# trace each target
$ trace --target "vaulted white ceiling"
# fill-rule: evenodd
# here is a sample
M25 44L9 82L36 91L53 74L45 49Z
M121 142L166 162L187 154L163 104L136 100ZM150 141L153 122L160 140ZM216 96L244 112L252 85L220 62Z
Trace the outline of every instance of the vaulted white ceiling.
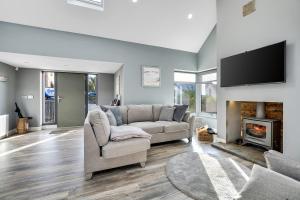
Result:
M105 62L90 60L75 59L55 57L42 56L25 54L21 54L4 52L0 52L0 61L9 65L19 68L23 68L40 69L46 71L58 71L69 72L92 73L115 73L123 64L121 63Z
M137 4L129 0L105 0L105 8L104 12L84 8L67 4L65 0L0 0L0 20L3 21L45 28L84 34L150 45L180 50L192 52L197 52L203 44L216 23L216 0L138 0ZM191 20L187 19L189 12L194 16Z

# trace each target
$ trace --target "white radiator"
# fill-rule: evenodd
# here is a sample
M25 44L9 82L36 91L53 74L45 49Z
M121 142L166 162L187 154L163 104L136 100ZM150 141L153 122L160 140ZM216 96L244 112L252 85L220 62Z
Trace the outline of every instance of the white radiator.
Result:
M9 127L9 115L0 115L0 138L2 138L8 135Z

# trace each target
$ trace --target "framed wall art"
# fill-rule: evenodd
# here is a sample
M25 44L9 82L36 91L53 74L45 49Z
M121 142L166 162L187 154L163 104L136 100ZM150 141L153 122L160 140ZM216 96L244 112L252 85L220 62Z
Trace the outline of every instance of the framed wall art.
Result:
M149 66L142 66L142 86L145 87L160 87L161 82L160 77L160 69L159 67Z

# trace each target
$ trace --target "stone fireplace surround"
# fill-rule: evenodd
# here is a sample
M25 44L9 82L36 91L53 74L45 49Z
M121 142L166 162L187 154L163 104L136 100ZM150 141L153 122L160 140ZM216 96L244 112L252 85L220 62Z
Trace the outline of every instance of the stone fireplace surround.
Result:
M281 125L280 136L279 138L281 145L280 151L282 151L283 129L283 103L279 102L265 102L243 101L227 101L226 104L226 143L234 143L238 139L242 139L243 122L243 118L252 118L258 116L261 118L265 114L264 118L269 119L275 120L279 120Z

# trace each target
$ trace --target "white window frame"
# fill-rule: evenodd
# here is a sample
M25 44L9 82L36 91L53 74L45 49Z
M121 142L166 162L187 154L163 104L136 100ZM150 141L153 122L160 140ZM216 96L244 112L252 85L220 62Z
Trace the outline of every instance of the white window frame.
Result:
M201 99L202 91L201 85L203 84L207 84L211 83L212 84L216 81L218 84L218 75L217 75L216 76L216 80L207 81L202 81L202 76L208 74L214 73L218 74L217 73L217 69L213 69L209 70L200 72L197 73L196 88L196 109L197 115L202 116L213 118L216 118L217 114L218 113L214 113L202 112L201 103L202 97Z
M195 84L196 87L197 79L197 74L196 72L192 72L178 71L174 71L174 80L173 78L174 82L173 86L175 86L175 83L190 84ZM195 76L195 81L175 81L175 73L181 73L190 74L194 74ZM196 108L196 113L197 111L197 98L195 104ZM196 89L196 96L197 94L197 87ZM174 98L175 96L175 89L174 91ZM174 99L174 105L175 103L175 97ZM182 101L181 99L181 103L182 105Z

